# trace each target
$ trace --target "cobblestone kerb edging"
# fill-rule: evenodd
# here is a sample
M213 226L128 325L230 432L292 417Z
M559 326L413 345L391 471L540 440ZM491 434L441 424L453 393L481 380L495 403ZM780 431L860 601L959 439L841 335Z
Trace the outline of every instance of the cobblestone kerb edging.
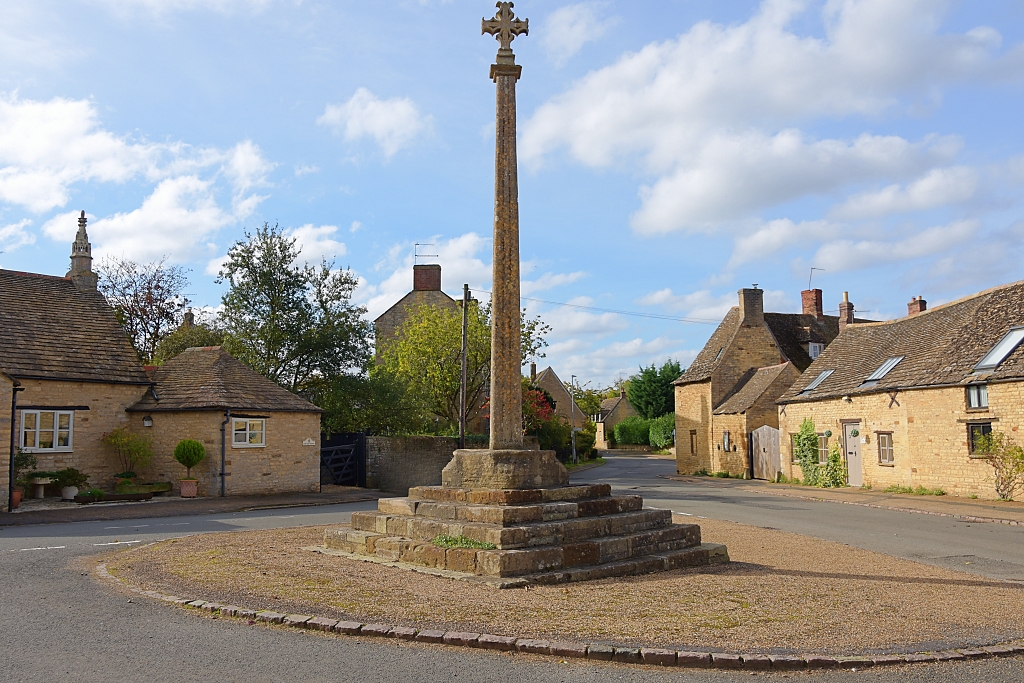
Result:
M97 573L100 577L123 585L134 593L168 603L254 623L260 622L351 636L367 636L509 652L531 653L558 657L677 667L758 671L791 671L825 669L848 669L857 670L872 667L1024 655L1024 639L982 647L899 655L874 655L834 657L814 655L770 655L679 651L671 649L644 647L639 648L577 643L456 631L424 630L408 627L340 620L309 615L287 614L266 610L260 611L198 599L184 598L139 588L109 573L105 562L97 565Z

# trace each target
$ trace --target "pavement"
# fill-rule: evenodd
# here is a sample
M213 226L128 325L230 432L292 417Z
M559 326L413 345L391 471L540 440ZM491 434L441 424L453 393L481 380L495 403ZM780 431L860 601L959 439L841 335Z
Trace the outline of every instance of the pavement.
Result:
M47 681L72 677L93 681L333 681L491 681L528 682L651 681L748 681L756 672L670 670L477 651L369 639L333 638L290 629L208 618L114 589L92 572L98 558L120 548L195 533L346 523L353 511L375 508L373 500L339 505L194 514L119 521L86 521L0 527L0 615L4 661L12 676L24 681ZM610 482L617 490L642 493L651 505L674 508L678 512L774 527L908 557L919 552L934 563L964 569L946 558L951 553L970 553L996 565L980 563L968 569L989 576L1012 572L998 562L1024 566L1024 528L989 524L965 524L949 518L801 499L777 499L737 487L671 481L663 476L674 473L673 463L652 458L612 457L607 465L573 476L574 482ZM851 672L827 671L799 676L821 682L876 681L1010 682L1024 680L1024 659L1008 658ZM784 674L755 674L780 681Z

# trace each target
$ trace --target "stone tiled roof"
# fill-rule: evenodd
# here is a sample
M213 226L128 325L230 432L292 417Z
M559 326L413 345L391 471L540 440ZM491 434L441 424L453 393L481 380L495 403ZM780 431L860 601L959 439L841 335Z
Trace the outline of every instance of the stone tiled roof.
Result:
M750 409L762 395L788 367L790 363L784 363L778 365L756 369L747 373L740 383L740 388L729 398L725 401L715 410L715 414L738 414L743 413Z
M839 335L839 318L835 316L825 316L820 320L812 315L776 313L764 313L765 321L768 328L786 359L793 363L801 372L811 365L812 360L804 346L810 342L828 345Z
M1016 349L993 372L975 375L973 368L1011 328L1024 326L1024 281L992 289L937 307L916 315L887 322L850 325L824 352L781 398L779 402L794 402L920 387L958 385L974 381L1024 378L1024 345ZM906 357L877 383L865 384L866 379L889 358ZM801 391L826 370L835 371L818 388L805 394Z
M114 313L99 292L78 290L68 278L0 270L0 368L13 377L85 381L95 382L148 384L149 380Z
M722 352L732 341L740 327L740 312L738 307L732 307L729 311L698 355L684 372L673 384L680 385L704 381L710 378L717 366L722 356Z
M155 370L151 376L156 387L128 410L135 412L213 410L233 410L279 412L321 412L317 407L260 375L219 347L189 348Z

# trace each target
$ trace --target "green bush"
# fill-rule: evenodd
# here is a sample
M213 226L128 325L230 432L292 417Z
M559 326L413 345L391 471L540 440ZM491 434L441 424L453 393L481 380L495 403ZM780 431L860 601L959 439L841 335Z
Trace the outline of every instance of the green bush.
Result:
M675 412L668 413L651 421L650 426L650 445L660 449L670 448L673 444L673 432L675 428Z
M206 456L205 448L201 442L194 440L182 440L177 445L174 451L174 459L187 468L187 478L191 480L191 468L194 467L204 460Z
M794 458L799 464L802 471L804 483L809 486L818 486L820 465L819 464L818 437L814 422L808 418L801 423L800 429L795 438L794 449Z
M580 460L588 459L592 457L596 454L595 448L596 438L596 425L588 419L576 435L576 447L577 455Z
M846 464L843 459L842 448L838 442L834 442L830 445L827 459L824 466L820 467L818 485L823 488L836 488L846 486L847 472Z
M650 445L650 441L651 421L642 418L638 416L632 416L625 419L621 422L615 425L614 430L615 440L617 444L628 445Z
M114 449L118 462L123 471L120 476L134 475L136 466L144 467L148 465L154 455L151 438L133 433L126 427L119 427L102 436L102 442Z
M55 485L61 488L70 487L75 487L81 489L85 487L88 483L88 476L74 468L69 468L54 472Z

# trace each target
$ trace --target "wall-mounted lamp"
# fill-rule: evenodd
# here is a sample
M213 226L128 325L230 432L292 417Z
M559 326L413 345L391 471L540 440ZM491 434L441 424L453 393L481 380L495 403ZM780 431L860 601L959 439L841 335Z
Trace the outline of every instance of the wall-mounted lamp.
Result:
M143 417L142 423L144 427L152 427L153 425L153 420L151 416L147 415L148 416Z

